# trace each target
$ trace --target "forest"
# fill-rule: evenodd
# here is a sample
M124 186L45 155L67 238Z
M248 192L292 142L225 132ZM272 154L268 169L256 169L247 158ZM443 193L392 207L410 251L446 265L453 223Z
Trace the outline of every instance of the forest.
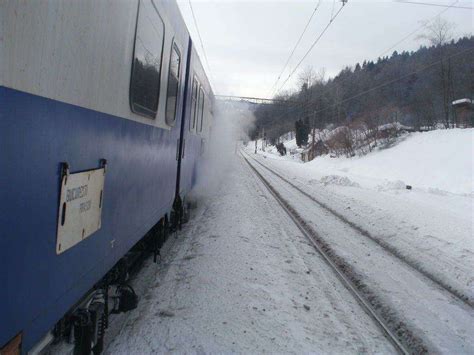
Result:
M423 37L429 44L411 52L404 51L400 53L395 51L389 56L380 57L375 60L367 60L345 68L332 78L326 79L324 69L316 70L310 66L299 73L298 90L277 95L273 104L261 104L255 109L256 127L252 135L252 139L264 132L269 141L274 142L284 133L297 129L302 127L308 131L315 129L319 130L330 127L376 127L389 123L396 122L417 130L429 130L438 127L448 128L469 125L473 122L461 122L451 104L454 100L474 97L474 36L465 36L456 40L449 38L450 24L439 20Z

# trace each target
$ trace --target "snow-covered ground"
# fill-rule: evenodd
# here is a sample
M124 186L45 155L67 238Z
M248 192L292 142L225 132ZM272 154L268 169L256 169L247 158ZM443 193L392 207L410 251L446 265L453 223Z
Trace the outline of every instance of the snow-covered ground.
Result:
M150 286L136 310L131 312L120 333L105 352L111 354L190 353L381 353L393 353L394 349L300 233L262 184L254 176L240 158L234 156L229 175L210 198L206 199L176 239L172 238L169 252L159 266L148 265L156 268L156 276L149 281Z
M349 220L391 245L408 258L474 301L474 238L473 229L474 213L473 208L474 196L472 188L473 181L474 129L457 129L411 134L394 147L372 153L364 157L340 158L319 157L308 164L272 153L259 151L257 157L337 211ZM413 190L407 190L405 184L412 184Z
M452 282L453 275L445 271L439 274L433 266L442 266L442 262L433 259L420 257L420 251L401 243L393 243L391 239L381 237L374 233L374 228L364 228L372 237L368 237L353 225L361 224L354 218L340 218L342 206L329 208L336 211L336 216L323 206L294 188L291 184L296 185L294 180L290 180L290 184L258 164L250 155L249 157L255 167L291 206L307 224L311 226L332 249L338 257L343 259L357 275L357 279L365 284L369 300L374 294L377 298L376 306L388 307L389 310L383 311L384 317L397 322L402 322L404 327L422 341L423 345L429 352L444 353L473 353L474 343L467 334L474 334L474 313L472 309L472 298L467 303L445 289L452 290L463 298L469 290L462 289L462 282ZM457 272L457 276L470 276L472 271L465 269ZM257 156L257 161L266 165L266 159ZM321 194L312 193L317 200L321 202ZM323 205L328 206L328 202L324 199ZM303 190L311 190L299 185ZM390 224L388 219L382 224ZM347 223L347 219L355 224Z
M400 141L392 148L377 150L365 156L349 158L342 157L332 158L328 155L318 157L311 162L303 164L306 175L315 178L321 178L327 175L343 176L363 186L381 189L405 189L405 185L412 185L414 189L420 189L434 193L474 194L474 129L452 129L450 130L438 130L421 133L413 133L403 136ZM267 147L266 152L271 157L277 159L295 161L294 157L280 157L278 153L274 147ZM292 139L284 143L288 150L296 149L296 140ZM248 146L250 152L254 146L254 142L250 142ZM261 143L257 146L261 148Z
M160 265L147 264L148 285L137 309L130 313L119 334L106 349L108 354L187 353L258 352L281 353L391 353L394 349L317 254L262 184L238 155L219 161L219 169L228 175L213 173L212 164L204 167L212 177L197 195L200 206L182 232L167 243L165 256ZM294 156L280 157L273 147L254 153L255 143L251 141L245 149L248 155L270 168L349 222L351 226L296 190L255 162L255 166L297 211L355 271L394 316L421 338L428 350L437 353L472 353L474 326L474 255L472 174L473 170L473 129L410 134L394 147L351 159L322 157L304 165ZM367 231L378 244L362 235L359 230Z

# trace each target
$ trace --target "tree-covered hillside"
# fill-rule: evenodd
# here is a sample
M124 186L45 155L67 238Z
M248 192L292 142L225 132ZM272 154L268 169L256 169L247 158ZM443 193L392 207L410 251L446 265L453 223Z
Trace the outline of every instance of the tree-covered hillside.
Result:
M451 105L452 101L462 98L474 98L474 37L464 37L447 43L440 33L435 31L427 37L432 45L428 47L423 46L413 52L393 52L392 56L379 58L375 61L369 60L344 69L336 76L328 80L324 79L324 70L317 73L311 67L300 73L300 87L298 91L276 97L279 101L269 105L261 105L256 109L257 129L255 135L264 128L268 139L273 140L284 133L295 129L295 120L308 121L311 127L323 128L330 124L348 126L362 124L368 126L397 121L418 128L422 127L431 128L440 123L449 128L460 123Z

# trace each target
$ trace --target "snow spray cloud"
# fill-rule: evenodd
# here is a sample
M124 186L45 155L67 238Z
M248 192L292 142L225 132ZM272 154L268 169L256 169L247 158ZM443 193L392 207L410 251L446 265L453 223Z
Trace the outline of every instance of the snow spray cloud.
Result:
M197 182L192 194L193 198L200 199L210 196L214 193L232 170L233 161L236 157L242 142L248 140L248 134L254 126L254 117L251 106L247 103L237 102L225 102L217 100L216 102L213 121L209 140L205 144L204 158L197 171Z

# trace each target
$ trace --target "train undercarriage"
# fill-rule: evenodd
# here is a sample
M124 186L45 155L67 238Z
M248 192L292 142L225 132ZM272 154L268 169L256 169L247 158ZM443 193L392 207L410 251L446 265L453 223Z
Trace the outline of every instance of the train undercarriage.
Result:
M184 204L181 198L176 198L171 213L161 218L146 234L140 241L136 243L124 257L120 259L108 273L75 305L59 320L50 332L27 353L32 354L51 354L56 353L78 355L101 354L104 348L104 337L109 324L111 315L129 312L137 307L139 300L139 296L129 282L132 277L139 272L145 260L152 256L155 263L159 262L161 248L171 235L178 232L181 228L182 224L188 222L188 205ZM17 341L16 336L11 342Z

